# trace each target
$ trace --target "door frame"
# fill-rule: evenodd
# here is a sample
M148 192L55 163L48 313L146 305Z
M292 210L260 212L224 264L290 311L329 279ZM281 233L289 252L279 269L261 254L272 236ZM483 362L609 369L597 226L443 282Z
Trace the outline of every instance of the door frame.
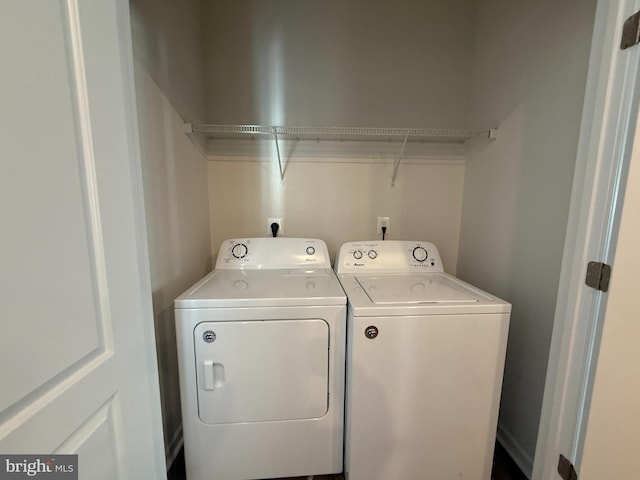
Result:
M592 260L612 264L620 220L620 216L638 111L640 49L636 46L623 51L619 48L623 22L640 8L640 0L597 1L589 65L570 207L542 409L532 479L557 479L558 456L561 452L579 469L602 327L608 294L587 287L584 283L587 263Z

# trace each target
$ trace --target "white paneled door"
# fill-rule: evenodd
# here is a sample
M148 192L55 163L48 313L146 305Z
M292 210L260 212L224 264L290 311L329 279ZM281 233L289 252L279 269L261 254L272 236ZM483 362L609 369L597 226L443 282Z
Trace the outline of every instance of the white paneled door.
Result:
M123 0L2 0L0 7L0 162L0 229L0 453L78 453L80 479L157 479L165 476L156 363L135 119L128 3Z

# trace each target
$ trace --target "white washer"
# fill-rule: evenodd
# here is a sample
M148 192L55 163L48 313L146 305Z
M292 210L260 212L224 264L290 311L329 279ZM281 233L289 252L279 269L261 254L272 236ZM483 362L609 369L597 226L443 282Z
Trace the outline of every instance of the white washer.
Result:
M347 364L345 474L348 480L417 480L490 479L511 305L445 273L436 247L429 242L375 241L347 243L341 247L335 267L348 299L347 332Z
M326 245L322 240L285 238L227 239L220 248L215 270L175 300L176 324L186 467L188 480L241 480L337 473L343 470L343 431L346 298L332 270Z

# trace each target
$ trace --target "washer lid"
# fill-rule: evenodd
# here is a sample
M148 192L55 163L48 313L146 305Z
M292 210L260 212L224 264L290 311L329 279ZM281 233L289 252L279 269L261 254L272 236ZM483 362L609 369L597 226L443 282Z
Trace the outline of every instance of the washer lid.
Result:
M215 270L174 301L175 308L205 308L228 307L274 306L346 305L346 297L332 269L275 269L273 270Z
M342 274L338 277L348 297L349 310L356 316L380 317L384 316L481 314L490 313L509 313L511 309L510 304L461 280L446 273L405 274L398 273L369 275L363 274Z
M435 274L427 274L425 275L410 275L356 276L357 281L374 304L384 305L407 304L435 304L439 303L474 304L485 298L480 296L475 292L469 289L463 284L443 275Z

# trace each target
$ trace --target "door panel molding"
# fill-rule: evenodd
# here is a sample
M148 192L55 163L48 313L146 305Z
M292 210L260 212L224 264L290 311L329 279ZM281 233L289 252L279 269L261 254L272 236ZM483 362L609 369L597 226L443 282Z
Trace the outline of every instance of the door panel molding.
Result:
M102 241L103 237L100 203L98 188L96 159L91 124L91 113L83 46L78 0L67 0L65 6L68 48L70 53L69 65L76 120L76 135L78 147L79 168L82 174L82 182L84 198L84 206L87 225L87 233L93 261L93 281L98 309L100 322L101 343L105 349L109 350L113 349L113 336L110 319L109 294L107 275L105 249Z

